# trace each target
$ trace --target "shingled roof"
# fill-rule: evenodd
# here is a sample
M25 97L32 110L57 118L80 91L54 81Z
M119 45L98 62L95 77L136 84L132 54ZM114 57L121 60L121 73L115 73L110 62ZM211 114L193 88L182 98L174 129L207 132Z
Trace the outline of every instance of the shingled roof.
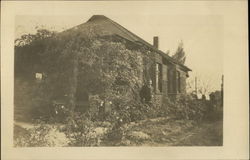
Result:
M90 28L94 28L95 30L95 34L99 35L100 36L117 35L130 41L135 43L139 43L145 45L164 57L165 58L169 61L173 63L177 64L183 68L184 70L191 71L188 67L184 65L179 63L174 59L166 54L162 51L156 48L152 45L136 35L119 24L115 22L107 17L103 15L93 15L87 22L79 25L68 30L66 31L69 31L73 29L78 29L83 32L89 30Z

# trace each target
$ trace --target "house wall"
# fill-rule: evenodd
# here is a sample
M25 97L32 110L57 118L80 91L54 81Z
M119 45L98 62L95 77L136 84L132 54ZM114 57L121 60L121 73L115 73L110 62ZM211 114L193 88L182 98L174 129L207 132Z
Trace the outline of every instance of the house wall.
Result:
M167 77L168 73L168 66L166 64L162 64L162 92L164 96L167 96L168 88L168 75Z
M154 100L155 102L160 104L161 105L165 102L166 98L175 98L176 96L177 95L186 93L186 83L187 73L179 66L170 62L157 52L150 50L151 52L150 55L154 55L151 57L154 63L149 65L148 68L145 68L146 62L143 61L144 67L143 69L142 67L143 73L141 76L142 82L145 84L148 80L152 80L152 85L154 89ZM130 43L128 42L127 41L126 46L131 49L136 49L137 47L139 51L145 54L148 50L143 50L145 49L140 50L140 46L138 46L134 43ZM161 76L158 74L159 70L159 65L161 68ZM180 78L178 81L178 73ZM161 84L159 84L159 79L161 82ZM158 87L159 85L162 87Z
M181 94L185 94L186 92L186 85L187 73L182 70L177 66L176 71L177 72L179 72L180 76L180 84L181 85L177 86L176 91L177 89L177 93ZM177 82L175 83L178 83L178 76L176 75L177 76L176 79ZM178 88L179 87L181 88Z
M187 93L186 92L186 83L187 73L184 71L177 65L166 62L165 62L163 58L157 54L156 53L155 59L155 63L152 67L153 72L151 76L152 76L153 85L155 93L154 99L156 103L157 103L161 105L165 103L166 102L166 98L174 98L178 95ZM161 88L162 89L158 89L160 84ZM157 73L161 71L161 75ZM158 83L161 82L161 84Z

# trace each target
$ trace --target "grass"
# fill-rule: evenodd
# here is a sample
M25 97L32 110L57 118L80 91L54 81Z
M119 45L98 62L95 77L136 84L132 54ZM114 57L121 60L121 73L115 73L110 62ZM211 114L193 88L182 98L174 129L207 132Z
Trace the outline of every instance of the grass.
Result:
M149 119L141 121L128 124L124 126L124 131L123 138L119 141L115 142L107 141L100 144L100 146L162 146L223 146L223 125L222 120L212 121L203 121L198 124L191 120L176 120L172 118L156 118L154 119ZM19 125L15 125L14 132L14 140L22 135L26 136L30 134L28 134L27 125L22 125L25 123L16 123ZM52 139L57 143L56 146L63 144L65 146L64 142L65 138L55 137ZM57 135L64 134L62 132L57 134L53 133L56 137ZM141 138L146 136L150 137L145 139ZM130 136L136 134L138 136Z

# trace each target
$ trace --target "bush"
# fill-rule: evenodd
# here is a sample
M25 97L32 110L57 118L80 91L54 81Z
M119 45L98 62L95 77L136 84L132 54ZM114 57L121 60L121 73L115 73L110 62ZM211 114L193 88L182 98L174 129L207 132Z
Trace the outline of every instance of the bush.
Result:
M65 133L70 142L69 143L70 146L98 146L100 142L100 137L96 134L95 130L95 126L96 127L92 121L90 121L88 116L83 114L77 113L73 113L67 120L66 128L65 129Z
M197 120L201 120L205 118L207 110L208 104L206 100L202 100L196 99L189 95L183 95L173 100L175 101L168 99L166 100L166 104L162 106L165 108L161 109L162 110L164 111L163 114L173 116L178 119Z
M107 116L106 120L108 120L111 122L115 122L118 120L116 119L120 119L124 122L122 123L127 123L145 119L146 118L151 118L156 116L156 112L155 114L156 109L154 108L152 104L144 104L135 100L124 101L123 99L119 100L118 99L119 103L115 103L114 109L113 109L112 113L108 116Z
M131 100L125 100L121 98L117 98L113 100L113 105L111 113L105 117L105 120L110 122L112 123L116 123L117 119L122 119L123 123L127 123L141 120L149 118L163 117L168 116L174 116L175 118L182 119L198 120L203 118L206 110L206 103L202 101L193 98L189 96L183 96L176 99L174 100L166 99L164 105L160 105L152 101L153 102L147 103L142 103L133 99Z
M123 122L122 119L117 119L117 120L111 128L109 128L103 139L106 143L114 145L114 144L118 144L120 143L122 139L124 134L124 130L122 126Z

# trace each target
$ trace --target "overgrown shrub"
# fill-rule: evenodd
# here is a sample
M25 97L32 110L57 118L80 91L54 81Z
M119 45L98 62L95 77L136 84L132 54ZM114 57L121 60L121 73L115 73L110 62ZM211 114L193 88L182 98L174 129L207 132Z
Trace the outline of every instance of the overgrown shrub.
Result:
M145 104L138 101L132 99L132 100L125 101L121 99L117 99L118 103L115 103L115 105L112 112L109 116L106 117L106 119L112 122L112 121L114 122L118 120L116 119L122 119L123 123L127 123L145 119L148 118L152 118L156 117L158 112L156 107L152 104Z
M119 87L134 90L131 92L124 92L131 95L136 92L142 82L139 78L143 69L142 67L143 57L143 53L137 50L128 49L127 44L117 41L107 38L96 35L95 28L88 28L87 26L85 33L81 30L71 30L57 34L44 30L39 30L35 35L25 35L16 41L15 50L15 78L23 77L33 81L35 72L43 72L46 76L45 83L41 83L40 88L29 98L35 102L31 105L37 111L32 114L38 114L39 111L45 109L48 105L46 103L67 95L67 107L74 111L77 99L76 94L77 90L83 90L90 95L100 95L100 99L103 101L112 101L114 95L124 95Z
M161 111L163 111L162 115L174 116L177 119L197 120L201 120L205 118L207 113L208 104L206 100L202 100L196 99L189 95L180 95L182 96L178 97L175 99L174 100L166 99L166 103L161 107Z
M123 137L124 133L124 129L122 125L124 124L123 120L121 118L117 117L117 119L113 122L113 126L109 128L108 128L107 132L103 138L104 143L108 144L106 145L110 145L119 144L120 143Z
M68 121L65 128L65 133L67 137L69 140L69 146L98 146L100 142L100 138L99 135L96 134L95 127L96 127L94 123L95 122L90 121L88 116L87 116L84 114L77 113L73 113L67 120Z
M221 91L214 91L216 92L212 92L209 96L210 96L209 106L210 105L209 113L208 118L210 120L222 120L223 118L223 96Z

